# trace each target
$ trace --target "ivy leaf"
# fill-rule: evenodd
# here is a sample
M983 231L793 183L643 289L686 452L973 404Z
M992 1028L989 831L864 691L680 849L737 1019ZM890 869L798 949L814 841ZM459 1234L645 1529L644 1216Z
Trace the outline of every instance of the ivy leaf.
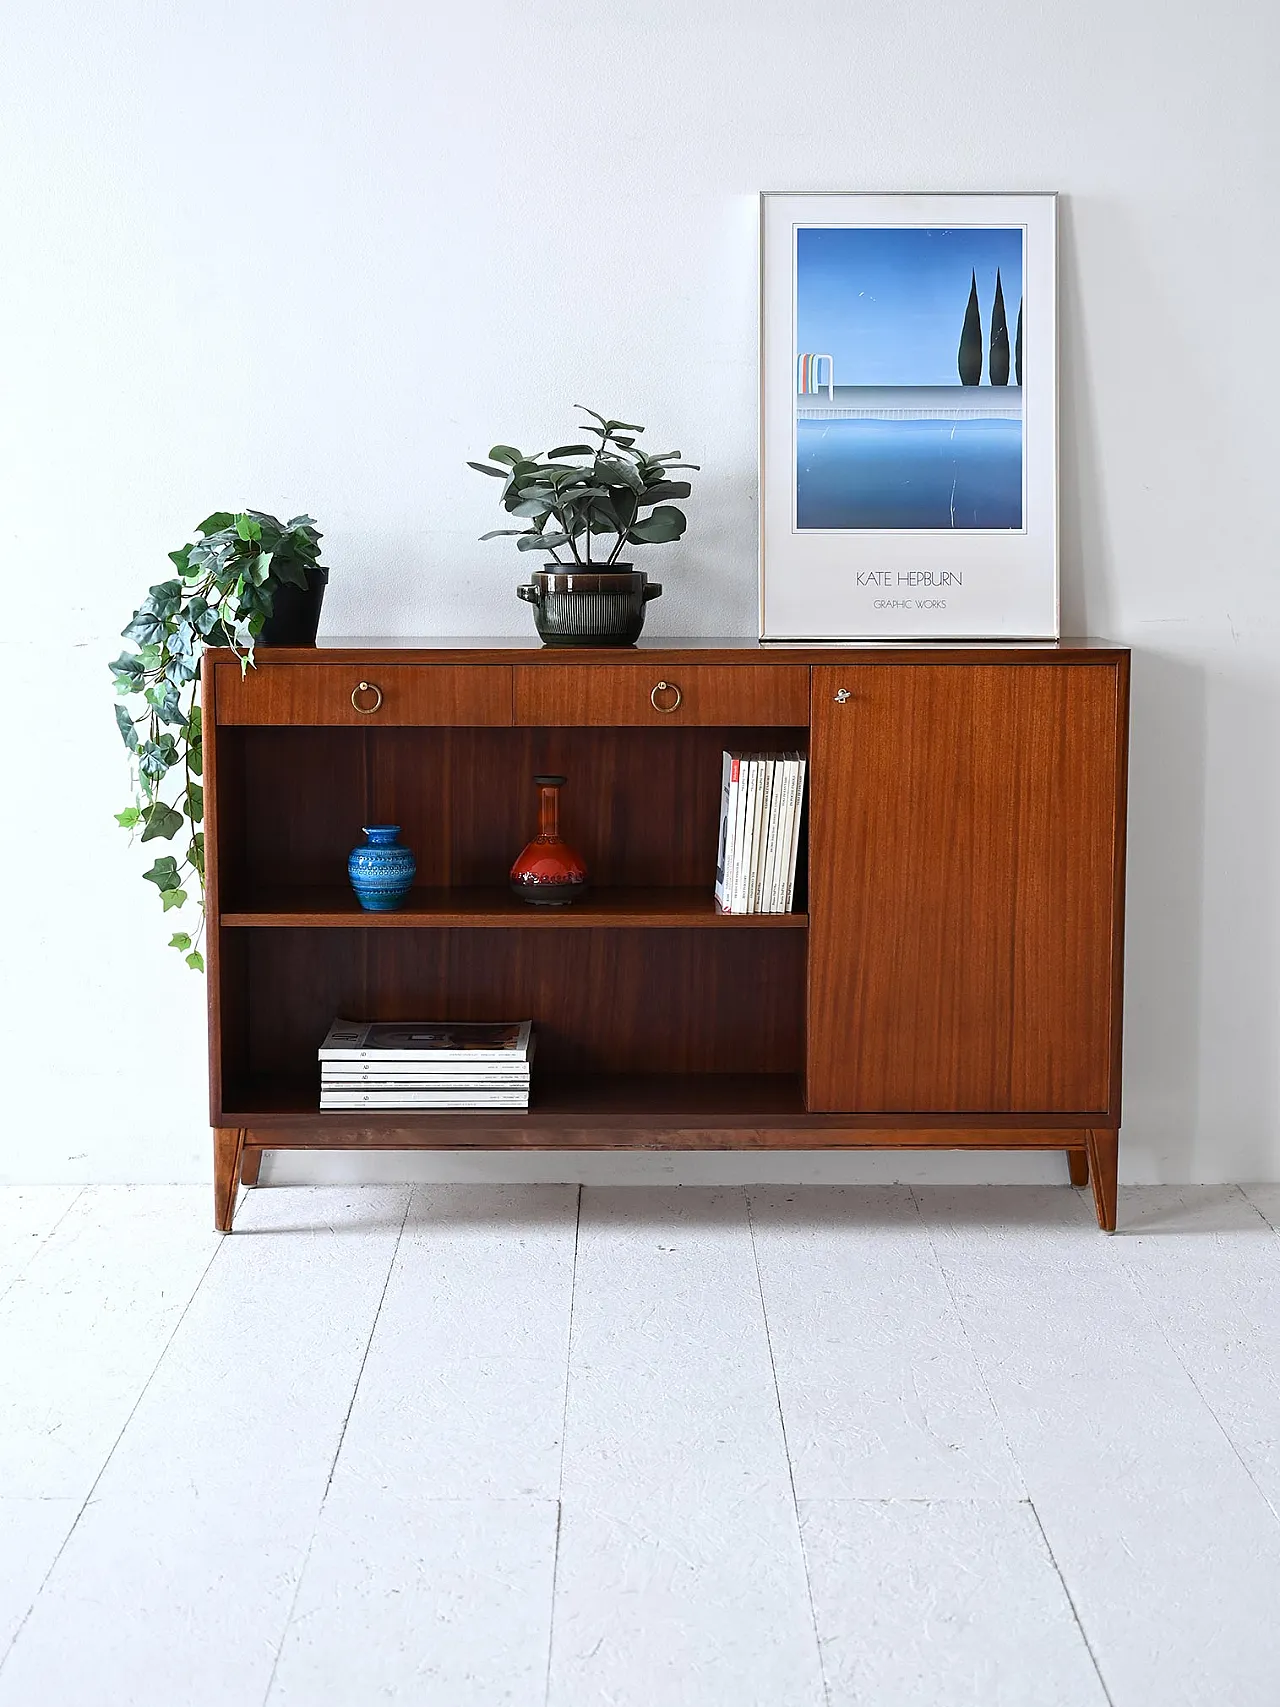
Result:
M164 912L179 908L184 904L187 898L186 892L181 887L161 890L161 898Z
M285 553L277 553L273 562L273 578L278 582L282 582L305 589L308 584L307 563Z
M114 707L117 724L126 747L133 752L138 751L140 744L134 723L123 705L117 703Z
M181 582L176 579L152 586L149 590L149 596L141 608L148 610L163 621L167 621L173 618L180 608L183 595L183 587Z
M192 824L203 821L203 787L196 783L190 783L186 791L187 809L187 814Z
M223 531L234 524L236 518L231 512L215 512L199 524L196 531L201 535L206 537L212 534Z
M157 781L178 761L178 749L173 736L165 732L155 740L147 740L139 748L139 769L144 776Z
M240 539L246 542L256 542L260 540L262 535L261 524L248 512L235 516L235 528Z
M127 830L133 830L142 819L142 811L134 805L114 815L117 823Z
M140 608L125 629L121 631L122 637L136 641L141 645L157 641L164 634L164 624L159 618L144 608Z
M144 843L154 839L171 839L182 828L183 820L182 814L164 802L154 801L144 810L145 826L141 839Z
M143 874L144 880L154 883L161 891L176 888L180 882L177 861L173 855L158 857L152 868Z
M191 936L184 932L178 932L171 937L169 947L184 951L191 949Z
M186 965L193 970L200 972L204 972L204 961L202 956L199 951L194 950L186 956Z
M155 710L162 721L170 725L184 728L187 720L186 714L179 704L179 689L170 679L147 688L145 696L146 700Z
M136 691L141 682L144 673L141 661L137 653L125 652L109 664L109 668L115 678L118 691L123 692Z

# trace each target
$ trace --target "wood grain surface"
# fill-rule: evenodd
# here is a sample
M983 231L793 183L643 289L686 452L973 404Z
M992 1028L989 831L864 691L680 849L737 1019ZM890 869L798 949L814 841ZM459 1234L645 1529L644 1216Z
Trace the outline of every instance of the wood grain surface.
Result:
M327 664L304 666L268 662L242 673L238 663L216 665L219 721L228 724L348 726L352 727L509 725L512 721L511 670L505 665L372 665Z
M1120 1046L1128 652L1096 642L1000 647L767 647L744 641L651 641L630 652L547 653L522 642L446 641L265 650L247 681L225 653L209 655L205 686L211 1121L217 1130L217 1219L229 1225L236 1180L254 1178L263 1147L980 1147L1066 1149L1077 1183L1087 1158L1101 1222L1114 1225ZM530 1112L320 1114L316 1047L334 1016L395 1019L533 1017L539 1037ZM728 918L712 907L723 749L809 751L811 801L792 916ZM562 833L586 857L594 889L580 908L538 915L508 896L507 870L535 828L534 774L563 773ZM417 886L402 915L361 914L345 882L346 857L366 823L398 822L418 862ZM368 717L350 705L359 680L379 686L383 703ZM663 713L649 699L659 680L679 687L680 705Z
M673 662L664 668L642 663L584 668L575 664L531 668L521 665L514 669L515 723L542 727L560 725L674 728L691 725L748 724L758 726L800 725L808 722L809 671L801 665L763 664L712 666Z
M1107 1112L1118 1093L1112 1050L1113 965L1117 950L1114 899L1119 833L1119 683L1113 665L945 666L814 670L812 767L808 1101L814 1110Z

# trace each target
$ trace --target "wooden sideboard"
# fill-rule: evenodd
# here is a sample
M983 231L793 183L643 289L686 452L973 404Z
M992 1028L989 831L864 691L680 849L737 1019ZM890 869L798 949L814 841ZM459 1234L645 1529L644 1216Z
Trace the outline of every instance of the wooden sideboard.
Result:
M210 650L204 665L210 1072L217 1227L230 1230L238 1186L256 1182L262 1151L291 1148L898 1148L1065 1149L1073 1183L1092 1181L1099 1225L1114 1229L1120 1088L1128 651L1094 641L1022 646L778 647L743 641L653 641L630 650L554 651L518 641L348 642L315 650L262 649L247 675L227 651ZM316 1050L334 1015L377 1019L534 1019L539 1047L529 1113L320 1113ZM783 915L721 915L712 902L723 748L808 750L809 799L794 912ZM563 826L593 874L590 898L570 909L532 909L508 893L507 868L533 831L534 773L564 773ZM397 822L418 860L418 886L399 913L363 914L347 886L345 859L365 823ZM678 707L661 712L650 697L660 679L680 688Z

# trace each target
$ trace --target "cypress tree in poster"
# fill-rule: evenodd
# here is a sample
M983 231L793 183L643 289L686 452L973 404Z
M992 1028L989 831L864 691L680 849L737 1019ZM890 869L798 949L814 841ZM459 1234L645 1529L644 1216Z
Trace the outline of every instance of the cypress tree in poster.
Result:
M997 268L997 274L991 322L990 346L988 365L990 383L994 386L1008 386L1010 363L1009 339L1000 272Z
M1021 388L1023 381L1023 303L1020 299L1016 330L1015 353L1015 376L1017 385Z
M972 275L971 290L963 324L958 353L958 370L962 386L976 386L980 384L982 364L982 332L975 271Z

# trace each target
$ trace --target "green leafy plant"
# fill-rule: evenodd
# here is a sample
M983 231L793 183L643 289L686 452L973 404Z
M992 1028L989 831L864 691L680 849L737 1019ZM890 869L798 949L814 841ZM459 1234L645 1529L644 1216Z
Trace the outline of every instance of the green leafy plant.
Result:
M321 538L310 515L283 522L263 512L215 512L197 527L198 539L168 554L177 576L153 586L121 634L135 645L110 664L117 694L116 722L132 763L134 802L115 816L120 825L143 842L171 841L190 830L182 854L162 854L143 876L157 888L164 913L183 907L195 888L200 915L194 932L178 931L169 940L193 970L203 970L204 818L202 744L199 686L201 660L207 645L231 647L245 671L253 662L255 641L272 612L276 588L284 583L306 588L309 572L318 566Z
M638 448L636 438L645 428L585 411L597 425L584 425L581 431L598 439L598 445L568 444L528 456L512 446L497 444L489 451L489 463L469 462L467 466L504 481L501 502L508 514L527 520L528 527L496 529L481 538L515 537L519 551L539 551L564 568L571 565L557 553L567 549L573 565L606 569L617 561L625 546L663 543L680 539L687 525L685 515L669 501L690 496L690 484L670 478L677 469L697 470L698 465L682 463L680 451L651 454ZM592 558L592 537L600 537L601 551Z

